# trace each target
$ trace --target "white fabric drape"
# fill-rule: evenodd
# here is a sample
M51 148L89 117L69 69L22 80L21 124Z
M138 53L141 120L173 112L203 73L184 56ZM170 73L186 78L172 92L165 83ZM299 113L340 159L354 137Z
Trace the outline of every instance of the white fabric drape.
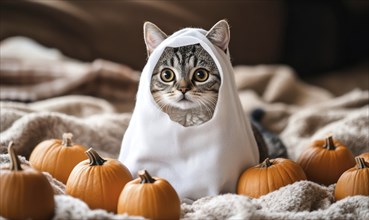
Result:
M137 170L146 169L154 176L158 176L167 179L174 187L181 198L197 199L209 195L216 195L220 193L235 192L238 178L243 170L258 163L259 155L257 147L252 131L251 126L243 112L235 85L233 71L229 56L219 48L215 46L206 38L204 30L191 28L187 28L176 32L161 43L150 56L141 76L135 108L128 128L123 138L119 159L129 168L133 176L137 176ZM167 114L161 111L154 100L150 91L150 83L153 70L165 47L177 47L199 43L213 58L222 78L217 105L212 119L198 126L185 127L171 120Z

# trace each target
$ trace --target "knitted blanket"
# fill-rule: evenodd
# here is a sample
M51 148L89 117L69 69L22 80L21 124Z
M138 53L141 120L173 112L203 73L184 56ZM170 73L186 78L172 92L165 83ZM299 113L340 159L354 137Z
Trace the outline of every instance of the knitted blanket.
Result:
M35 146L44 139L61 138L62 133L71 131L74 135L74 142L93 148L103 156L117 158L124 133L130 120L138 78L137 72L125 66L101 60L90 63L84 63L57 55L51 60L50 52L38 47L39 57L33 60L16 56L3 58L6 53L2 52L0 71L1 82L0 123L0 164L9 163L6 147L9 142L13 141L16 152L21 155L22 163L28 163L27 159ZM289 158L295 161L305 146L315 139L324 137L328 133L333 133L334 137L347 145L355 155L369 151L369 91L356 88L339 96L332 94L329 90L308 84L300 80L290 67L261 65L253 67L241 66L235 68L236 80L245 115L258 106L267 111L262 121L264 127L280 136L287 148ZM333 192L335 185L324 186L308 181L300 181L256 199L234 194L227 194L202 198L192 203L182 203L181 208L181 218L186 219L369 219L369 197L361 196L349 197L339 201L334 200ZM92 210L82 201L65 194L65 185L55 179L49 173L44 173L54 188L56 205L55 219L142 219L138 217L109 213L104 210ZM69 77L79 78L78 83ZM49 58L45 63L45 57Z

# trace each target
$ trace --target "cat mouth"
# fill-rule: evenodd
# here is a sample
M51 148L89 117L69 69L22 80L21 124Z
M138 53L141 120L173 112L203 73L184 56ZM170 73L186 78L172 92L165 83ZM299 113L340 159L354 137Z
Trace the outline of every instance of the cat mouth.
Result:
M192 101L187 98L186 97L184 94L178 101L179 103L184 102L190 102Z
M195 105L195 101L194 103L192 99L191 101L191 97L189 97L186 95L182 95L180 96L176 99L175 103L173 103L176 108L177 106L177 108L185 110L194 108L196 107Z

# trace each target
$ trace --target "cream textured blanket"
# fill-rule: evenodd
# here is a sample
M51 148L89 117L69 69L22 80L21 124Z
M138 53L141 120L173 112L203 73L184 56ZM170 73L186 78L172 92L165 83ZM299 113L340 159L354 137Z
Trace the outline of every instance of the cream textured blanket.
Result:
M136 72L124 66L103 61L97 61L101 64L96 68L97 63L82 63L62 57L56 58L41 69L46 77L42 78L34 77L41 72L36 70L49 52L45 51L37 61L29 61L24 65L23 58L1 59L0 71L2 100L19 99L19 90L29 103L9 101L0 101L0 145L0 164L8 163L6 148L9 141L14 141L16 151L23 156L22 160L25 164L32 150L40 141L51 138L61 138L62 133L71 131L74 135L74 142L92 147L104 156L117 158L123 135L131 117L131 112L126 110L132 107L138 77ZM240 66L235 68L236 82L243 107L246 115L256 107L261 107L267 112L262 122L265 127L279 135L288 148L288 154L291 159L296 159L304 147L314 139L324 137L328 132L351 148L355 155L369 151L369 90L354 89L340 96L335 96L328 90L307 84L298 79L293 71L285 66L262 66L252 67ZM182 219L365 219L369 219L369 197L359 196L352 197L336 202L333 196L334 185L327 187L308 181L301 181L284 187L258 199L254 199L234 194L229 194L202 198L191 204L182 204ZM54 219L128 219L141 218L124 215L115 215L102 210L90 210L86 204L79 200L64 194L64 185L45 173L55 190L56 212ZM81 79L71 87L68 78L74 74ZM65 67L74 64L72 69L65 68L63 72L57 71L55 66ZM99 89L94 90L88 89L91 85ZM76 73L74 69L85 70ZM110 87L106 83L114 81ZM32 80L24 82L27 77ZM15 77L22 75L22 79Z

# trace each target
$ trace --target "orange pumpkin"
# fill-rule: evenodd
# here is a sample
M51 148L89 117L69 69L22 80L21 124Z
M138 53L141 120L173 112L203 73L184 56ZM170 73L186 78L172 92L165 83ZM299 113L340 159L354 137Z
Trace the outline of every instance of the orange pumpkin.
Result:
M262 163L250 168L243 172L238 181L237 194L240 194L255 198L259 198L261 196L278 189L289 184L302 180L306 180L305 174L302 168L295 162L291 160L282 158L271 159L267 158Z
M132 177L130 172L122 163L115 159L105 158L100 157L98 153L91 148L86 153L89 159L81 162L75 166L71 173L66 185L66 193L82 200L88 204L91 209L95 209L99 208L107 210L111 212L116 212L119 195L126 183L132 180Z
M22 166L12 146L12 141L8 147L8 151L10 158L10 166L1 166L0 171L0 216L10 219L51 219L54 214L54 210L55 206L53 189L45 176L40 172L28 166Z
M48 172L55 178L65 184L66 183L70 173L76 164L88 158L85 156L86 147L78 144L74 144L72 141L73 134L69 133L63 133L63 140L55 139L47 140L40 143L35 147L30 156L29 161L32 167L40 171Z
M138 171L139 178L136 179L126 184L119 198L118 207L118 213L121 214L126 213L129 215L134 215L143 216L150 219L180 219L180 200L177 193L170 183L164 179L156 177L152 178L146 170Z
M335 189L335 196L336 200L342 199L348 196L360 195L369 196L369 164L365 162L364 158L356 157L356 166L346 171L342 174L337 182Z
M304 170L306 174L307 179L321 184L328 185L336 183L338 179L342 174L344 172L355 165L355 160L353 155L351 151L344 145L340 142L336 140L335 141L331 135L324 140L316 140L309 146L305 150L300 156L297 161Z

